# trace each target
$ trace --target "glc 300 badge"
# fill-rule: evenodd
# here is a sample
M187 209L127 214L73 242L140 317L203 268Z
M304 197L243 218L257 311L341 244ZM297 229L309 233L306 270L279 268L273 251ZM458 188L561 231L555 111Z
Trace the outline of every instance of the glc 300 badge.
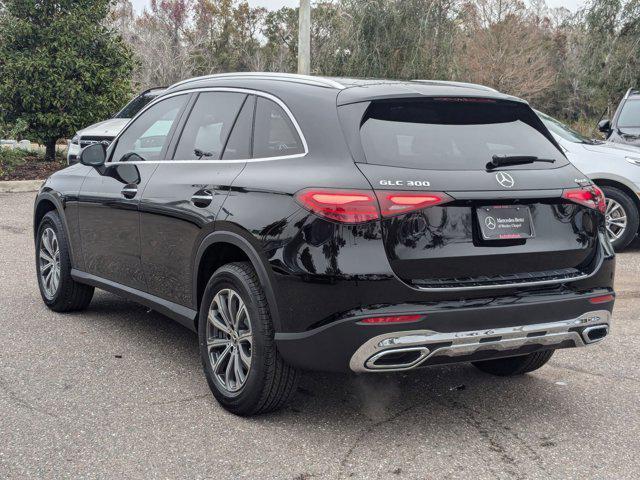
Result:
M424 180L379 180L379 184L383 186L397 186L418 187L429 187L431 182Z
M513 177L509 174L505 172L497 172L496 175L496 179L497 181L502 187L507 188L512 188L515 184Z

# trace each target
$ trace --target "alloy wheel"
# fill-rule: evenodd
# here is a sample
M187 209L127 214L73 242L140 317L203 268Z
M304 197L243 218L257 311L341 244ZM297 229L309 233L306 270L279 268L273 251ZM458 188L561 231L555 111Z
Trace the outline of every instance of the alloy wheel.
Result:
M238 392L245 384L251 367L252 349L253 340L250 320L247 306L235 290L228 288L219 291L213 299L209 309L206 333L208 356L215 378L222 388L231 393Z
M60 282L60 273L61 269L60 262L60 252L59 243L56 234L52 228L47 228L42 232L39 251L39 265L41 282L45 295L48 299L52 299L57 293Z
M610 198L606 198L606 208L605 215L607 234L612 242L619 239L625 233L627 226L627 216L626 212L621 204Z

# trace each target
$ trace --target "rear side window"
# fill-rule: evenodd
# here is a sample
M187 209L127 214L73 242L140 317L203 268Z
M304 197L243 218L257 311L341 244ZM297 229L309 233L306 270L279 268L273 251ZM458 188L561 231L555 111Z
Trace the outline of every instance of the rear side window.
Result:
M627 100L624 105L617 123L619 127L623 128L626 127L640 128L640 100Z
M200 94L191 112L182 132L174 157L178 160L193 160L197 159L210 160L219 160L232 127L246 96L245 94L226 92L205 92Z
M253 145L253 158L265 158L298 154L304 153L304 148L297 132L289 117L279 105L272 101L261 97L258 97L256 106Z
M251 142L253 123L253 116L255 105L255 96L249 96L245 102L240 113L237 118L230 135L222 157L223 160L238 160L251 158Z
M518 102L506 102L487 99L416 99L372 102L364 115L360 130L362 145L368 163L409 168L440 170L479 170L484 168L494 155L522 155L556 159L555 164L538 163L509 167L532 169L554 168L568 163L566 159L541 131L540 122L529 107Z

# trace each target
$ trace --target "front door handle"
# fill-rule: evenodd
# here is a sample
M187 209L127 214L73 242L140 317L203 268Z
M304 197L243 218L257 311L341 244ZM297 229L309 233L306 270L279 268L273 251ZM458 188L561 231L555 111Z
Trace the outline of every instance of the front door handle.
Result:
M121 191L122 196L128 199L131 199L135 197L138 191L138 189L137 185L133 184L127 184Z
M198 191L191 197L191 201L196 207L203 208L208 207L211 203L213 199L213 193L209 190L204 189Z

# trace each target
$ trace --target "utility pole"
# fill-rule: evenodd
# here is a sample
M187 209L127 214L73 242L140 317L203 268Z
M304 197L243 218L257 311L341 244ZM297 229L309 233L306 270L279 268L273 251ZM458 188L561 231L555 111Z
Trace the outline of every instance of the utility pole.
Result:
M300 0L299 15L298 55L298 74L309 75L310 73L310 45L311 9L310 0Z

